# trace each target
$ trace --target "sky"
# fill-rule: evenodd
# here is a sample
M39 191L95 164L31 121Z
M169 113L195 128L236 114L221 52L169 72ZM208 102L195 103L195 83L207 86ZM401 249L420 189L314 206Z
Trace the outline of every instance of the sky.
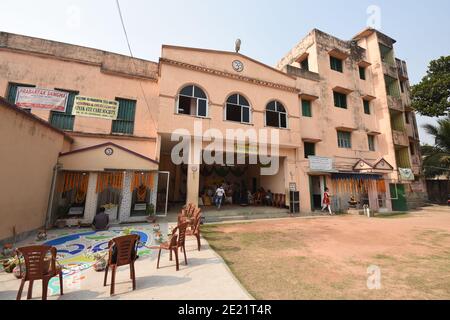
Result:
M418 83L425 74L430 61L450 53L450 0L409 1L403 0L390 1L386 0L350 0L334 1L316 0L312 1L296 0L149 0L120 0L123 14L133 52L136 57L158 62L162 44L167 44L233 51L236 38L242 39L241 53L272 66L311 30L317 28L342 39L350 39L367 26L374 26L382 32L397 40L395 47L397 57L407 61L411 85ZM128 55L127 45L122 29L115 0L0 0L0 31L10 32L86 46ZM420 128L421 141L434 145L433 139ZM418 124L435 123L436 119L418 117Z

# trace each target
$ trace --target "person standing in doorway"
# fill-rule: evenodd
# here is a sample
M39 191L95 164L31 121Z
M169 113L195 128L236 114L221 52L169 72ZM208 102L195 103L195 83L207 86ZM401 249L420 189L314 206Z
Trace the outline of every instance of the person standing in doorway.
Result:
M224 188L221 186L219 186L216 191L215 194L215 202L216 206L220 211L223 201L223 200L226 194Z
M328 187L327 189L326 187L325 190L323 198L323 203L322 212L327 209L328 209L330 215L334 215L331 209L331 200Z

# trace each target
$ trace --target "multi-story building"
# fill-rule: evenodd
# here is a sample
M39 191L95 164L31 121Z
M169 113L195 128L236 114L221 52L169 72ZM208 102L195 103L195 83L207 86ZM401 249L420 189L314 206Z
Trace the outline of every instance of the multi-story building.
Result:
M151 204L157 212L164 212L167 200L174 203L200 202L216 184L225 183L238 189L254 192L261 188L283 196L284 203L289 204L289 190L296 189L301 193L300 206L303 213L318 209L321 205L324 188L330 188L336 210L346 210L353 199L362 207L365 203L375 210L403 210L414 203L405 199L420 199L425 193L421 177L419 140L414 112L411 108L406 63L394 57L394 40L373 29L366 29L349 41L341 40L317 30L312 31L273 68L239 53L171 46L163 46L159 62L141 60L99 50L6 33L0 33L0 92L13 104L19 87L35 87L69 92L68 104L64 113L33 108L28 111L64 131L74 141L60 154L58 179L54 191L54 215L71 213L85 222L90 220L99 206L108 206L119 221L140 221ZM171 156L176 144L171 134L182 128L185 136L203 138L197 146L194 138L188 145L189 155L208 153L211 136L225 136L229 129L244 130L244 140L235 139L221 150L227 156L259 154L262 146L250 147L251 130L276 131L280 140L267 142L265 147L278 146L279 152L270 155L277 159L279 170L272 175L261 175L261 168L267 167L267 163L226 165L192 162L183 164L175 163ZM74 113L73 108L78 96L118 102L118 113L116 118Z

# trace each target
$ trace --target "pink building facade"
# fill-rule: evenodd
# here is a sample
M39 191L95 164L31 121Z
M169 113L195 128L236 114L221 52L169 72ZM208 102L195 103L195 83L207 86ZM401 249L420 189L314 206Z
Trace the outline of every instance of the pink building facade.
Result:
M276 67L271 67L239 53L171 46L163 46L160 60L156 62L141 60L99 50L0 32L0 94L15 104L17 88L30 86L69 92L69 103L65 114L34 109L28 111L67 133L74 141L61 152L53 212L54 216L65 216L72 210L74 220L88 223L100 206L107 206L119 222L141 221L148 212L166 213L167 204L202 203L209 190L222 183L239 186L253 193L262 188L283 196L284 205L290 206L289 190L300 191L300 208L303 213L320 209L324 188L330 188L335 210L346 211L353 199L360 210L365 204L374 210L406 210L420 204L426 193L421 173L420 145L414 111L411 107L406 62L396 59L394 51L395 40L375 30L366 29L348 42L314 29L280 60ZM223 136L231 129L247 132L263 130L276 131L279 169L274 175L261 175L262 163L233 165L209 164L194 162L178 165L172 160L172 151L176 144L171 135L180 129L195 135L195 128L201 126L201 138L211 130ZM118 102L119 110L115 120L73 115L73 103L78 95ZM238 149L237 140L220 150L226 154L249 156L254 151ZM204 153L209 147L204 138L199 149L189 144L189 154ZM243 146L249 143L248 136L244 135ZM78 191L79 203L75 206Z

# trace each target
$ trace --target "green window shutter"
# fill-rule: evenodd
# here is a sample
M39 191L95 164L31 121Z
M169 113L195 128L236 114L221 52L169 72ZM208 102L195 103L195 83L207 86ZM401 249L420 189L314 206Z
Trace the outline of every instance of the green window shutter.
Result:
M33 88L36 86L32 85L28 85L15 83L9 83L8 91L7 96L7 101L13 104L15 104L16 100L17 91L19 87L28 87Z
M375 151L375 137L372 135L368 135L368 140L369 150L371 151Z
M339 59L331 56L330 59L330 63L331 69L342 73L343 71L343 64L342 60Z
M315 156L315 145L316 144L312 143L305 142L304 145L305 157L307 160L309 156Z
M302 100L302 115L305 117L312 117L311 102L312 101L306 100Z
M117 120L114 120L112 124L112 133L128 134L131 135L134 133L134 127L136 107L136 101L132 100L122 99L116 99L119 103L119 107Z
M72 111L73 109L75 98L78 94L78 92L61 90L57 89L55 90L68 92L69 94L66 110L64 113L60 112L56 112L52 111L50 117L50 121L51 125L59 129L69 131L73 131L74 125L75 116L72 115Z
M369 115L371 114L370 105L370 101L366 100L363 100L364 112L365 114Z
M360 79L362 80L366 80L366 71L364 67L359 67L359 71Z
M333 93L334 99L334 103L336 107L342 108L346 109L347 107L347 96L344 94L337 92L334 91Z
M351 149L351 132L339 131L337 132L338 140L338 144L339 148L344 148Z

